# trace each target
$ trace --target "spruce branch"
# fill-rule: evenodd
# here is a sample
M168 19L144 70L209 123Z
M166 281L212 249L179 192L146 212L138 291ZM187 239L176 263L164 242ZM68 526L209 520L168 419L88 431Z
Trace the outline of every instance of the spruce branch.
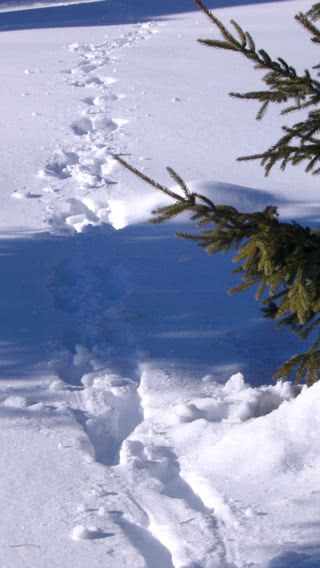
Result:
M320 322L320 233L295 223L279 222L277 208L270 205L263 210L250 213L244 213L231 206L216 204L206 196L191 191L183 179L172 168L168 169L171 176L184 190L184 197L143 174L122 158L114 156L124 167L153 187L161 191L172 199L174 203L155 209L151 222L160 223L170 220L188 211L197 230L195 234L177 232L177 236L194 242L211 254L235 250L233 261L236 265L234 272L241 276L241 282L229 291L230 294L241 292L253 286L257 288L256 296L265 317L275 320L279 326L286 326L303 339L307 338ZM314 355L308 352L293 360L302 365L305 373L307 368L305 361L314 361ZM291 363L280 368L283 374L294 369Z
M154 187L154 188L179 201L183 201L183 198L173 191L152 179L139 170L130 165L119 155L113 155L112 157L125 168L129 170L133 173L143 181Z
M299 12L294 18L312 35L311 40L315 43L320 43L320 30L318 26L317 26L315 22L320 19L320 3L316 3L310 10L305 13Z
M230 31L226 27L200 0L193 0L200 9L210 20L218 30L222 36L223 40L215 39L199 39L198 41L206 46L232 50L240 53L255 63L255 68L264 69L268 71L263 80L271 88L267 91L252 93L230 93L234 96L245 98L255 98L265 103L269 94L271 102L285 102L290 98L304 98L311 94L320 96L320 84L311 74L307 69L300 77L294 67L290 65L281 57L274 59L263 49L257 50L255 43L251 35L248 31L244 31L238 23L231 19L231 24L235 30L237 37ZM301 16L308 17L303 15L297 15L297 19ZM276 93L280 90L279 94Z
M211 254L234 250L234 273L239 275L241 280L229 293L237 293L251 287L255 287L255 296L260 305L264 317L274 320L279 327L286 327L303 339L308 338L320 326L320 230L313 230L295 223L286 223L279 220L276 207L268 206L264 210L251 213L242 212L231 206L217 204L208 197L191 191L181 176L173 168L167 168L168 173L180 190L175 191L141 172L120 156L113 156L121 165L152 187L166 195L172 202L153 211L152 223L161 223L188 212L196 229L194 233L176 233L179 237L190 240ZM264 49L257 49L253 36L233 20L229 29L199 0L193 0L199 9L207 16L221 37L217 39L198 40L204 45L239 53L252 62L255 68L265 71L263 79L265 88L244 93L230 93L240 99L257 100L261 105L257 118L261 119L272 103L283 105L282 116L294 111L308 109L307 116L292 126L283 126L281 138L267 150L250 156L242 156L239 160L260 160L266 174L278 163L283 170L289 165L305 164L305 171L320 175L320 83L307 68L301 75L283 57L273 58ZM320 379L320 339L317 339L310 349L289 359L276 371L275 378L286 379L295 374L296 381L311 384ZM297 14L296 19L311 35L312 42L320 43L320 29L316 23L320 18L320 1L307 12ZM313 66L313 70L320 71L320 64Z
M307 120L297 123L291 127L283 127L284 134L279 141L266 151L258 154L240 157L237 161L260 160L262 165L265 169L265 174L268 175L275 163L279 163L282 170L286 168L288 164L295 165L306 161L306 171L315 174L319 174L320 160L320 111L312 111Z
M315 3L307 13L308 17L313 21L320 19L320 3Z
M306 109L311 109L305 120L297 123L292 127L283 127L285 134L272 147L261 153L241 157L239 161L252 160L260 160L265 169L265 175L269 174L274 165L279 164L281 169L285 169L288 164L295 165L301 162L306 162L306 171L316 174L320 173L319 161L320 157L320 113L311 108L320 105L320 81L307 69L299 75L294 66L290 64L281 57L274 59L263 49L257 49L251 34L243 29L236 21L230 20L233 30L229 30L200 0L193 1L210 20L221 35L222 39L199 39L200 43L206 46L237 52L253 62L255 68L266 71L263 80L266 88L262 90L243 92L245 93L231 92L231 96L240 99L260 101L261 106L256 116L259 121L263 118L271 104L284 105L280 114L285 115L294 111ZM320 3L313 6L309 12L296 14L296 19L312 36L313 41L320 42L320 29L315 23L320 17Z
M306 382L308 385L312 385L320 379L320 342L318 339L309 351L305 353L295 355L282 365L276 372L274 376L277 379L285 380L291 376L294 372L296 379L296 383Z

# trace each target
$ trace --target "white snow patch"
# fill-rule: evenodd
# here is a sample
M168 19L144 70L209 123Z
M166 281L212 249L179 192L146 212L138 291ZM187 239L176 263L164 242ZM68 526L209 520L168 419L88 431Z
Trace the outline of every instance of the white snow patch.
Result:
M88 527L81 525L76 525L70 532L70 538L77 541L80 540L91 540L97 538L101 532L97 527Z

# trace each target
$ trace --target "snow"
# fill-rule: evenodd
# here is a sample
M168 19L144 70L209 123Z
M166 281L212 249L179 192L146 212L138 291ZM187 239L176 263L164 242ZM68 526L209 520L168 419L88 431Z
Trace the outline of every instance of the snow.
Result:
M84 3L90 2L92 0L68 0L64 1L50 0L41 0L39 1L35 0L0 0L0 12L9 12L29 9L33 9L49 7L68 6L74 4L78 5Z
M262 319L250 293L228 298L225 291L236 283L229 255L208 258L200 249L174 237L175 230L192 230L187 217L159 227L146 223L155 207L168 201L121 168L112 156L118 152L150 176L173 187L164 167L173 166L196 191L247 211L277 204L282 217L307 223L319 220L318 182L299 167L265 178L258 163L239 164L234 158L273 143L279 131L279 117L273 109L262 124L254 122L254 108L227 97L229 90L246 90L259 84L257 74L238 58L199 46L195 39L212 34L209 23L186 0L164 0L160 3L107 1L62 6L56 2L0 2L6 12L0 13L2 138L0 142L2 206L0 210L0 258L2 273L0 284L0 500L2 504L0 522L1 564L4 568L49 567L174 568L318 568L320 564L319 527L320 486L319 435L319 384L308 388L287 382L273 383L271 374L284 359L303 348L297 339ZM311 54L316 61L317 51L291 17L306 6L301 0L270 2L208 1L225 21L233 17L254 32L259 44L298 63L302 70Z

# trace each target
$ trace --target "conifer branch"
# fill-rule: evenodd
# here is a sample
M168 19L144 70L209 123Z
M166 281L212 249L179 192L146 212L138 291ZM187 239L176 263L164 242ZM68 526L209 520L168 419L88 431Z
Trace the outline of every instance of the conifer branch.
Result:
M320 43L320 31L319 27L314 22L320 18L320 3L317 3L306 13L299 12L294 18L312 35L311 40L316 43Z
M257 49L254 41L250 33L243 30L239 24L232 20L231 22L234 32L229 30L200 0L193 1L214 25L221 35L223 39L202 39L198 41L205 45L211 47L238 52L254 63L255 68L267 71L263 78L267 89L242 93L231 92L230 95L240 99L255 100L261 103L257 116L258 121L263 119L271 103L286 105L281 111L282 116L295 111L318 106L320 102L320 83L307 68L303 74L298 74L295 68L280 57L274 59L263 49ZM297 123L291 128L283 127L285 134L272 147L261 153L241 157L239 161L260 159L267 176L275 164L279 163L282 170L289 164L294 165L301 162L306 162L306 171L316 174L320 173L319 163L320 157L320 113L311 109L305 121ZM312 36L313 41L320 42L320 30L315 22L320 16L320 2L307 12L297 14L296 19Z
M313 21L320 19L320 3L315 3L307 13L308 17Z
M315 174L319 174L320 160L320 111L314 111L309 114L309 118L302 122L297 123L292 128L283 127L284 134L279 141L266 151L262 153L238 158L238 161L257 160L261 160L261 164L265 169L265 174L268 176L275 163L279 163L282 170L286 168L288 164L296 165L302 162L306 162L306 171Z
M274 375L275 379L286 379L295 372L296 383L306 382L308 385L312 385L320 379L320 342L318 339L308 352L296 355L291 358L278 369Z
M119 155L113 155L112 157L125 168L129 170L133 173L143 181L154 187L154 188L179 201L184 199L176 193L152 179L139 170L130 165Z
M196 229L196 233L176 233L179 237L190 240L206 250L210 255L234 249L235 273L241 276L241 281L229 293L237 293L253 286L264 317L274 319L279 327L287 327L303 339L309 337L320 325L320 232L298 224L279 222L276 207L270 206L261 211L250 213L241 212L231 206L216 204L209 197L191 191L183 179L171 168L166 169L180 190L175 191L151 178L132 166L120 156L114 156L119 163L153 188L162 192L171 199L171 203L153 211L152 223L160 223L174 218L185 212L189 213ZM283 170L289 165L305 164L306 171L320 175L320 83L307 68L300 76L294 67L281 58L273 59L264 49L257 49L253 37L236 22L232 20L230 30L199 0L193 0L222 36L217 39L199 40L203 45L240 53L253 63L255 68L266 71L263 80L266 88L245 93L230 93L239 99L258 100L261 105L257 118L261 120L271 103L283 105L281 115L298 110L309 109L306 118L291 126L283 126L281 138L266 151L239 158L239 160L260 160L266 174L278 163ZM294 374L297 381L311 384L320 379L320 339L317 339L311 348L304 353L296 355L283 364L276 373L276 378L286 379ZM307 12L297 14L296 19L310 34L313 42L320 43L320 29L316 23L320 18L320 1ZM320 64L313 66L314 70L320 71Z
M312 35L311 40L315 43L320 43L320 29L316 26L312 20L307 14L300 13L295 16L295 19Z
M320 322L320 233L312 231L296 223L279 222L276 206L268 206L264 210L251 213L244 213L231 206L216 204L204 195L193 192L176 172L169 167L169 173L175 181L179 180L179 186L184 188L184 197L143 174L126 161L115 156L124 167L153 187L158 189L173 199L173 203L156 209L150 222L160 223L170 220L188 211L197 230L195 234L177 232L177 236L194 242L211 254L232 250L236 250L233 261L237 266L233 271L241 276L241 282L229 291L230 294L241 292L253 286L257 287L256 298L260 303L264 316L277 321L279 326L286 326L303 339L307 338ZM297 377L309 381L306 375L309 363L314 362L317 357L312 347L312 354L308 351L284 364L278 372L286 379L297 365ZM314 380L314 368L310 375L310 381Z

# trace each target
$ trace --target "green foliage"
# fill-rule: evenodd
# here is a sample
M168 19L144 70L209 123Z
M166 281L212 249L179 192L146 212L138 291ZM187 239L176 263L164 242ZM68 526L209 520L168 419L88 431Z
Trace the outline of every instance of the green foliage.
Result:
M315 26L315 21L320 18L320 3L316 3L307 13L300 13L295 16L296 20L302 24L304 28L308 30L312 37L311 38L314 43L320 43L320 32L316 25Z
M305 340L320 323L320 232L294 223L279 222L277 208L270 206L263 211L250 213L240 212L232 206L214 204L207 196L191 192L181 177L172 168L167 168L169 174L181 191L176 192L157 182L135 168L119 156L114 156L122 165L154 188L169 196L173 203L153 211L152 223L163 223L187 211L198 230L196 234L177 233L177 236L194 241L211 254L235 249L235 272L241 276L241 281L230 293L240 292L252 286L256 287L256 299L260 302L264 317L276 319L278 326L285 326ZM236 52L253 62L255 68L265 71L263 78L265 89L257 91L242 93L230 93L234 97L258 101L261 105L257 118L263 118L270 103L283 104L282 115L298 110L308 109L306 118L291 126L283 126L284 134L272 147L262 153L238 158L244 160L260 159L267 175L276 163L284 170L288 164L295 165L305 161L307 173L320 174L320 112L319 108L320 98L320 83L315 75L320 70L320 64L299 74L293 66L280 57L273 59L264 49L258 49L251 34L243 30L237 22L232 21L230 30L199 0L193 0L220 33L220 39L203 39L198 41L206 46ZM274 376L285 379L295 373L296 381L311 384L320 379L320 338L306 353L296 355L282 365ZM316 23L320 16L320 3L316 3L306 14L300 13L295 18L311 35L313 43L320 43L320 30Z
M266 72L262 78L266 88L262 90L242 93L229 93L234 97L250 100L255 100L262 103L256 117L262 119L271 103L283 104L282 115L298 110L310 108L307 118L289 127L283 126L284 134L275 144L265 151L254 155L241 157L239 161L259 159L264 167L266 176L277 162L283 170L289 163L295 165L301 162L306 162L306 171L310 171L316 174L320 173L320 141L318 137L320 130L320 111L312 109L320 104L320 83L318 79L318 65L314 66L311 70L307 69L301 75L296 71L295 67L280 57L274 59L263 49L257 49L255 42L249 32L243 30L239 24L231 20L231 31L213 14L204 5L201 0L194 0L195 4L201 9L214 25L223 39L200 39L199 42L209 47L230 50L237 52L253 62L255 68ZM315 4L311 10L305 14L301 13L297 14L296 19L311 35L312 42L320 43L320 30L317 26L316 21L320 16L320 4Z

